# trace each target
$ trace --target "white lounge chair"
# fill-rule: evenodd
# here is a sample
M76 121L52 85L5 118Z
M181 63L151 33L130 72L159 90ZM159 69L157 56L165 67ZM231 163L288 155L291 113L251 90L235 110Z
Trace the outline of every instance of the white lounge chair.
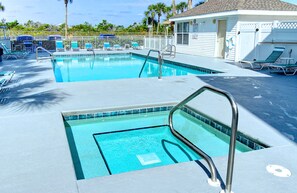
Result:
M297 62L293 64L272 64L268 65L268 67L271 73L272 72L283 72L286 76L291 75L295 75L297 71Z

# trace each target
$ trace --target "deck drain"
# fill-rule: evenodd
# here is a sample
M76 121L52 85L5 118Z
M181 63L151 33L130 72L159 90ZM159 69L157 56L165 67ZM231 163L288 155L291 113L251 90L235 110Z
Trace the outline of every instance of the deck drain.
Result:
M266 170L270 173L278 177L289 177L291 176L291 172L286 168L282 166L278 165L277 165L270 164L266 166Z

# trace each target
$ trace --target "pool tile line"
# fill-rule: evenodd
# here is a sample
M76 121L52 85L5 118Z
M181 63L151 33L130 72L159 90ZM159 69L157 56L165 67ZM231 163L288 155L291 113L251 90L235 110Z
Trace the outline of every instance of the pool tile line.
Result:
M217 121L211 119L194 110L189 107L182 107L184 108L180 109L189 115L201 121L215 129L229 136L231 136L231 128ZM265 149L263 148L268 148L268 146L262 143L257 141L250 137L239 131L237 131L237 133L236 140L249 147L254 150Z
M167 111L171 110L173 106L155 106L157 107L139 108L125 110L111 111L102 112L88 113L73 115L63 115L63 117L65 121L74 120L78 120L96 118L109 117L125 115L138 114L149 113L156 112L160 112Z
M154 106L156 107L139 108L123 110L110 111L102 112L88 113L73 115L63 115L64 121L79 120L91 119L96 118L102 118L118 116L126 115L139 114L158 112L169 111L174 107L172 106ZM181 110L186 113L195 118L201 121L222 133L227 135L230 136L231 134L231 128L202 114L198 112L187 106L186 106L181 109ZM267 148L268 146L262 143L255 140L251 137L248 136L244 134L239 131L237 131L237 133L236 140L249 147L254 150L257 150Z
M94 55L93 52L88 53L86 52L82 53L71 53L65 54L67 53L61 54L63 53L59 54L61 53L54 54L54 58L59 57L69 58L74 57L92 56ZM129 56L133 53L119 53L114 52L110 53L95 53L96 58L97 57L101 57L113 55L122 56Z
M209 69L196 66L195 66L188 64L177 62L170 60L163 59L163 61L165 61L167 63L177 66L188 68L195 70L196 70L207 73L208 74L213 74L222 73L222 72L214 70ZM148 59L156 61L158 60L157 58L150 56L149 55ZM143 57L143 55L142 54L132 53L132 55L135 55Z

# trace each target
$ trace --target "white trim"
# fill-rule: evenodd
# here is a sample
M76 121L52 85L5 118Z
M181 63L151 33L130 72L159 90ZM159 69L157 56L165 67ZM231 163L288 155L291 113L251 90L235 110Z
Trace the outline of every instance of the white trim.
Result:
M187 20L200 19L216 17L230 16L239 15L247 15L272 16L297 16L297 11L274 11L256 10L240 10L236 11L232 11L215 13L199 15L186 17L177 18L169 19L169 21L180 21Z

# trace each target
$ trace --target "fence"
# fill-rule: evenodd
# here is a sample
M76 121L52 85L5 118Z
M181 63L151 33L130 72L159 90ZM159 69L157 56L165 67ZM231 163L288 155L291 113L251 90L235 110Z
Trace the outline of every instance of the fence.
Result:
M131 45L132 40L133 41L138 42L139 45L143 46L144 44L144 36L138 35L127 35L123 36L117 36L114 38L100 38L97 36L70 36L66 39L62 36L64 46L66 47L70 47L71 41L77 41L80 48L83 49L85 45L85 43L92 43L93 47L96 49L102 49L103 47L104 42L109 42L112 47L114 44L118 44L122 46L129 45ZM38 37L34 37L33 44L36 48L36 46L41 46L49 50L55 50L55 41L51 41L47 40L47 36L40 36ZM13 50L23 44L23 42L20 42L16 41L16 37L11 37L11 42Z
M171 36L159 36L157 37L144 37L144 48L150 49L161 50L165 48L168 44L173 44L174 42L173 37Z
M283 57L297 58L297 22L259 22L255 23L241 23L239 26L239 31L240 31L238 43L238 52L237 50L238 55L237 60L243 60L266 59L262 57L268 56L272 49L276 46L281 46L286 48L285 53L284 51Z

